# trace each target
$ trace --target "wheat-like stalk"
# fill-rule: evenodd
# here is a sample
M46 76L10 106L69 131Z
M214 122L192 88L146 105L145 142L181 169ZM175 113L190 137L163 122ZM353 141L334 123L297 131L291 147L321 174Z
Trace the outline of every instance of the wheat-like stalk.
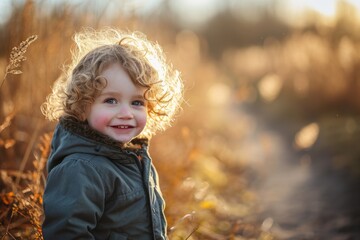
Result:
M31 237L33 239L41 240L43 239L41 227L43 217L42 202L42 197L44 190L45 177L43 173L50 150L50 142L52 135L50 134L44 134L40 139L40 141L37 147L39 151L35 155L35 159L33 162L34 170L27 173L20 171L15 172L0 170L0 181L8 187L1 192L0 193L0 205L2 212L0 215L0 232L4 232L2 236L0 233L0 239L8 239L7 237L15 239L13 236L23 228L23 236ZM20 177L22 181L19 183L13 179Z
M1 88L6 79L9 74L20 74L23 72L22 71L18 69L21 65L22 62L26 60L26 57L23 55L26 53L27 49L31 43L32 43L36 40L38 36L37 35L33 35L29 37L26 40L22 41L18 47L13 47L10 54L9 64L7 66L5 70L5 73L1 83L0 88Z
M11 124L11 122L15 115L15 112L12 112L7 116L2 124L0 124L0 133L6 128L10 126ZM0 137L0 147L5 147L3 148L7 149L11 147L15 144L15 140L13 139L4 139Z
M0 126L0 133L6 128L9 126L10 126L11 122L15 115L15 113L13 112L11 113L6 117L4 121Z
M18 69L21 67L21 63L27 59L24 55L26 53L27 49L30 45L32 43L36 40L38 36L37 35L33 35L29 37L26 40L22 41L18 47L13 47L10 54L9 63L5 69L5 73L0 85L0 90L2 86L6 79L9 74L20 74L23 72L22 71ZM5 121L1 124L0 125L0 133L11 124L11 121L15 114L15 112L13 112L6 117ZM0 147L10 148L11 147L15 144L15 140L11 139L8 139L4 140L0 137Z

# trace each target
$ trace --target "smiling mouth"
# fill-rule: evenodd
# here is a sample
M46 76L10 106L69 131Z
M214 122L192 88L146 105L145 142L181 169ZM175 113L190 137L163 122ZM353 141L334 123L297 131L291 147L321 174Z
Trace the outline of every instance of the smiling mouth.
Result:
M111 126L114 128L122 129L126 129L135 128L133 126L125 125L119 125L115 126Z

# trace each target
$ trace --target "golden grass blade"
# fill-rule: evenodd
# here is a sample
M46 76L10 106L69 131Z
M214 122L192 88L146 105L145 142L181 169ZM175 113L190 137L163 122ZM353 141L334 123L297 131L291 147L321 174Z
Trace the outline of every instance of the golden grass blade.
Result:
M6 68L4 76L1 83L0 88L1 88L6 79L9 74L21 74L22 72L21 70L17 69L17 68L21 67L21 63L27 59L24 55L26 52L31 43L33 43L38 37L37 35L33 35L29 37L24 41L22 41L18 47L14 47L11 51L10 56L9 63Z

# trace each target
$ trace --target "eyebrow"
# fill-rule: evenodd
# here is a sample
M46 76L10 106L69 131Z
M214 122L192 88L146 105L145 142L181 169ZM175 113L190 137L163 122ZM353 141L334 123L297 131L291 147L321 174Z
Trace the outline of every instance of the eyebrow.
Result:
M103 92L99 95L102 96L114 96L121 95L117 92L113 91L105 91L107 92ZM137 94L132 97L137 98L145 99L144 95L140 94Z

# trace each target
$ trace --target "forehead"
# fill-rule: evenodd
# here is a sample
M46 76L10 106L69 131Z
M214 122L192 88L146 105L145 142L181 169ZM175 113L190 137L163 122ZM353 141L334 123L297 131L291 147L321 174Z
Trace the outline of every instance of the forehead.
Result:
M139 85L134 84L134 83L127 72L125 70L120 63L113 63L109 65L100 73L100 76L106 79L107 84L105 88L104 87L103 92L109 92L109 91L122 93L123 92L135 93L139 94L139 93L143 94L146 89L146 88Z

